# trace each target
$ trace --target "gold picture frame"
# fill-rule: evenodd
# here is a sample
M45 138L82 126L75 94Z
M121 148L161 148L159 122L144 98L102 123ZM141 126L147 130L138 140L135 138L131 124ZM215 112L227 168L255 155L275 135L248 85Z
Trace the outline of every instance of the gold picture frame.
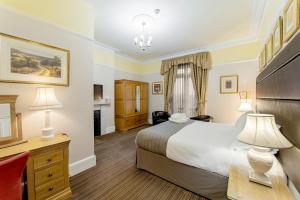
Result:
M34 41L10 35L4 33L0 33L0 82L12 83L33 84L64 86L68 87L70 80L70 52L69 50Z
M273 56L277 54L280 50L282 48L283 42L283 20L281 16L280 16L274 28L273 35Z
M231 94L238 93L239 85L239 76L237 75L227 75L225 76L220 76L220 93L223 94Z
M268 63L272 60L273 56L273 36L272 34L267 42L266 47L266 62Z
M266 52L265 45L260 55L259 60L259 66L260 72L263 71L266 65Z
M152 85L152 94L155 95L162 95L163 93L163 82L161 81L157 82L153 82Z
M300 21L299 17L300 13L300 0L289 0L284 10L283 17L283 38L284 42L287 42L294 34L297 30L298 30Z

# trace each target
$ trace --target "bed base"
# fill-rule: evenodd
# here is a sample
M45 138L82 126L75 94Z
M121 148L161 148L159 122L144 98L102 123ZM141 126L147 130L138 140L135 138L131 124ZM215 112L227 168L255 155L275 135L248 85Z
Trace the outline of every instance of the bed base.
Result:
M215 200L227 199L227 188L228 178L199 168L197 168L180 163L171 160L166 157L143 149L138 147L137 150L137 168L145 170L168 181L188 190L207 198Z

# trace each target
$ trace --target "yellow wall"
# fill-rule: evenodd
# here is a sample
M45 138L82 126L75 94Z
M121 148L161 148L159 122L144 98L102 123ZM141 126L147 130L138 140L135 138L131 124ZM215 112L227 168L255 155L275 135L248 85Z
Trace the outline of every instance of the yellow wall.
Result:
M141 66L141 64L140 64L122 56L116 54L112 51L107 50L100 47L95 47L94 52L94 63L97 64L101 64L113 67L114 68L124 71L134 73L139 73Z
M212 61L213 65L217 65L235 62L246 60L249 60L256 59L258 55L258 48L259 46L257 42L253 42L253 43L244 44L236 46L220 49L213 51L211 51Z
M258 39L260 47L258 48L260 49L264 46L266 41L265 40L271 33L273 30L273 28L278 17L279 12L283 10L283 7L287 4L287 0L270 0L272 1L267 1L267 6L266 4L265 12L262 23L261 24L261 28L258 35Z
M0 0L0 5L17 11L23 13L33 16L48 22L59 26L74 32L80 34L89 38L94 38L94 10L92 5L85 0Z

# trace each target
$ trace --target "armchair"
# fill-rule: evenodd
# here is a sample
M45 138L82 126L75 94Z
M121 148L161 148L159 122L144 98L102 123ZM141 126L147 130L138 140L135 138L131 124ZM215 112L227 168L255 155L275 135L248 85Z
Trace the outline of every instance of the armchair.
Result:
M168 121L168 119L170 116L171 115L167 112L163 111L156 111L152 112L152 124L155 125L162 123L166 121Z

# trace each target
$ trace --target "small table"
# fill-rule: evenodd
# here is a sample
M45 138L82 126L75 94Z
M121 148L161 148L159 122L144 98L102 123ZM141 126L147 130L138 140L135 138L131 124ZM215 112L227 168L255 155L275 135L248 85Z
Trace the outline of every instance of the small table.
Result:
M282 177L276 176L271 176L272 184L272 188L255 183L248 180L248 174L247 170L241 168L233 165L230 169L229 176L227 193L227 197L232 200L245 200L243 199L252 200L292 200L294 199Z
M195 120L207 122L211 122L213 118L211 116L207 115L198 115L200 116L192 117L189 119Z

